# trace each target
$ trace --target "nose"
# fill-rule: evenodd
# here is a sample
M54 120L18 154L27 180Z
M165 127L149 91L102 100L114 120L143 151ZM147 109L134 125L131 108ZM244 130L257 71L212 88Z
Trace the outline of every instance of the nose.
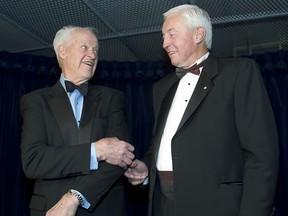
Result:
M163 36L163 39L162 46L165 50L166 49L168 48L170 43L168 38Z
M88 56L92 58L91 59L95 60L96 59L98 55L97 51L96 51L92 49L90 51L89 49Z

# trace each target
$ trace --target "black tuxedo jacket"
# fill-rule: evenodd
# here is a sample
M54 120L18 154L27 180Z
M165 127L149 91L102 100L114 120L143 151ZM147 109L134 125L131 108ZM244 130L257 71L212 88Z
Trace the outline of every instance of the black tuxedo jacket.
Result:
M84 98L83 108L80 125L78 129L70 103L67 94L59 81L53 87L49 88L40 89L23 96L21 100L21 113L23 118L21 152L23 168L27 177L36 180L34 192L30 203L31 215L45 215L45 212L49 209L70 189L75 189L82 193L92 206L87 210L79 208L77 215L117 215L125 215L124 210L124 201L123 186L119 181L124 172L120 167L111 165L105 162L100 162L98 170L94 171L90 171L90 149L91 143L105 137L117 137L123 140L127 140L128 136L127 128L124 116L124 99L123 95L120 91L98 86L90 86L87 94Z
M198 82L175 135L172 139L171 145L174 176L174 195L175 215L180 216L194 215L199 216L270 216L272 211L278 168L278 144L277 133L271 106L257 65L252 59L217 59L210 55L206 61ZM150 168L150 194L149 200L153 200L153 192L155 187L156 167L157 154L166 120L179 80L174 73L168 75L157 83L154 88L154 108L155 124L152 144L143 159ZM153 207L153 203L149 204L149 216Z

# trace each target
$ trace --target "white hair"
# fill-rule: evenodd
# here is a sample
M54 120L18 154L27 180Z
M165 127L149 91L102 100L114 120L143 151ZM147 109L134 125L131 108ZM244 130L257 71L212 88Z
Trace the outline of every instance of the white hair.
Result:
M206 34L204 39L204 43L205 43L207 48L211 50L212 44L212 26L210 18L208 13L204 10L200 8L195 5L184 4L184 5L177 6L169 10L163 14L165 20L168 16L176 14L180 14L184 19L188 29L192 30L199 27L203 27L206 31Z
M59 62L59 56L58 49L60 45L66 44L70 41L72 33L73 32L76 30L80 29L84 29L91 32L92 33L96 35L97 30L93 27L81 27L69 25L63 27L59 30L58 31L55 35L53 42L53 47L56 54L57 59Z

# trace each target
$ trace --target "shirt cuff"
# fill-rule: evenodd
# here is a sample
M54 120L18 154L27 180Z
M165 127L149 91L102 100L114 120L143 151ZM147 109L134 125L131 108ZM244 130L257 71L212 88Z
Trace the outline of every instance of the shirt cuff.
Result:
M143 185L148 185L149 181L149 178L148 177L144 179Z
M95 144L93 143L91 143L91 149L90 153L91 151L90 155L91 153L90 158L90 170L97 170L98 168L98 163L97 159L96 154Z

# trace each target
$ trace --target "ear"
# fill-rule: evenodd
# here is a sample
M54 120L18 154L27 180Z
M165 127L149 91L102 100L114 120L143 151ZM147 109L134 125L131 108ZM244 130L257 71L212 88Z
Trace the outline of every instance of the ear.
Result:
M195 39L196 43L200 43L204 40L206 33L205 29L202 27L198 27L196 30L195 35Z
M64 45L60 45L58 49L58 54L61 59L65 59L66 54L65 53L65 49Z

